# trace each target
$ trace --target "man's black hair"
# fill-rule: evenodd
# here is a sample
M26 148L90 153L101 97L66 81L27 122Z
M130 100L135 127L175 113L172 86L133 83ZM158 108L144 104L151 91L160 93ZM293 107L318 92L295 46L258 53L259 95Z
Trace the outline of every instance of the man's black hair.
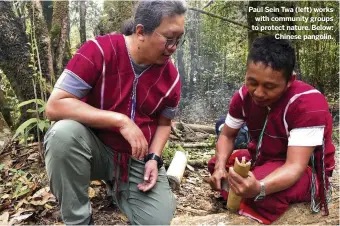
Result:
M265 66L269 66L273 69L279 71L283 71L283 75L285 76L287 83L291 79L292 75L295 65L295 51L290 41L283 39L277 39L272 35L267 35L269 36L264 36L256 38L252 45L251 49L248 54L247 65L251 63L257 63L262 62Z

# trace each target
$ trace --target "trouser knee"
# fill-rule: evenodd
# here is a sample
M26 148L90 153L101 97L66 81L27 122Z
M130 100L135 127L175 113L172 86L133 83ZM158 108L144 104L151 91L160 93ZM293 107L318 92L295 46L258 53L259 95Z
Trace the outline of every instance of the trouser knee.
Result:
M83 135L87 128L79 122L71 120L62 120L55 123L51 129L49 130L45 136L44 141L45 157L45 161L51 160L52 161L62 161L69 158L72 153L77 150L81 150L85 142L81 142ZM78 145L81 148L77 148Z
M135 225L170 225L171 222L173 218L176 206L176 202L177 201L173 200L170 203L166 203L163 207L158 209L151 213L150 214L150 215L144 214L138 215L140 214L135 214L131 223Z

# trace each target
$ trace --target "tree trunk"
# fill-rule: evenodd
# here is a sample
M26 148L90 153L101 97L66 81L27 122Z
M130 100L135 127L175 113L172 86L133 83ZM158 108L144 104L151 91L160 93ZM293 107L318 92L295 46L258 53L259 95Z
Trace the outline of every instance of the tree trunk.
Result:
M1 88L0 89L0 113L2 113L3 118L6 122L6 123L10 128L13 124L12 119L10 113L10 108L7 103L6 101L5 94ZM3 76L1 72L0 73L0 81L2 80L2 76Z
M34 23L35 37L37 41L37 44L42 71L42 75L53 88L55 81L53 63L51 48L51 42L45 19L43 15L43 11L42 6L40 0L33 0L34 14Z
M198 22L197 21L199 16L198 13L199 12L191 11L191 25L188 31L190 39L190 43L189 47L190 51L190 59L191 65L190 63L189 85L188 90L189 98L192 99L194 92L194 79L196 75L197 71L197 62L198 64L197 50L198 46L197 45L197 32L198 27L197 26Z
M7 77L19 101L27 100L34 98L34 94L33 90L31 86L31 81L33 77L33 70L29 67L30 61L30 54L27 37L20 19L15 16L12 10L11 6L12 2L0 1L0 12L1 10L0 19L0 67L4 73Z
M177 61L178 69L182 84L181 91L181 95L184 99L187 95L187 91L186 76L185 66L184 57L184 46L183 46L177 50Z
M46 23L48 30L49 32L51 29L52 25L53 9L53 1L49 0L43 0L45 1L41 1L42 9L43 7L43 12Z
M35 98L34 91L32 87L32 80L34 77L34 70L29 66L31 62L29 46L26 44L29 42L21 20L15 16L12 10L11 2L0 1L0 50L0 67L8 79L14 91L19 102ZM22 108L21 122L27 117L25 108ZM38 90L39 95L40 97L40 90Z
M80 19L80 38L81 44L85 43L86 41L86 2L84 1L79 1L79 5Z
M54 1L53 8L53 15L51 32L52 52L53 57L54 61L54 70L57 76L60 75L64 67L64 55L68 54L67 45L68 36L69 16L69 12L68 8L69 2L67 1Z
M0 111L0 156L4 150L5 151L6 148L11 141L11 132L9 127L4 119L4 118Z

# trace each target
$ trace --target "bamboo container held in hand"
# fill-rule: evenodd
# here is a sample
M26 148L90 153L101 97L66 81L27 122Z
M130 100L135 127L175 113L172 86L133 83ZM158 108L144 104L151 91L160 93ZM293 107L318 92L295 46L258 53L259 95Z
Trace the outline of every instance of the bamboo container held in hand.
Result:
M251 163L250 161L246 162L245 157L242 157L242 161L240 163L238 159L239 158L235 158L234 169L234 171L240 175L241 176L245 178L248 176L248 173L250 169ZM242 197L241 197L237 195L230 189L229 188L229 193L227 203L227 209L231 211L231 212L235 212L239 210Z

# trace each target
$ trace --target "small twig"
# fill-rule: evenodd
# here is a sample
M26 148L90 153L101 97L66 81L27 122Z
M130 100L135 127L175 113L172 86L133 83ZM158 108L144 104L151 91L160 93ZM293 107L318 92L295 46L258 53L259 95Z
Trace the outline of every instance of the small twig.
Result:
M32 153L36 151L33 149L30 150L32 151L28 151L27 153L25 153L18 156L21 157Z
M199 210L191 208L192 207L187 207L177 206L177 210L178 209L189 212L202 216L207 215L208 211L203 210Z
M174 135L180 139L181 139L181 138L177 131L176 132L176 128L172 125L171 126L171 131Z
M205 148L214 147L214 145L213 144L205 143L180 143L180 147L181 146L184 148ZM177 145L175 144L169 144L169 147L174 147Z
M41 161L42 166L44 163L44 159L43 152L40 140L40 133L38 124L35 126L37 126L37 130L38 146L38 150ZM37 101L35 102L36 108L36 116L39 122L39 119L40 121L38 106ZM36 85L34 81L34 79L32 79L34 90L35 98L37 99Z

